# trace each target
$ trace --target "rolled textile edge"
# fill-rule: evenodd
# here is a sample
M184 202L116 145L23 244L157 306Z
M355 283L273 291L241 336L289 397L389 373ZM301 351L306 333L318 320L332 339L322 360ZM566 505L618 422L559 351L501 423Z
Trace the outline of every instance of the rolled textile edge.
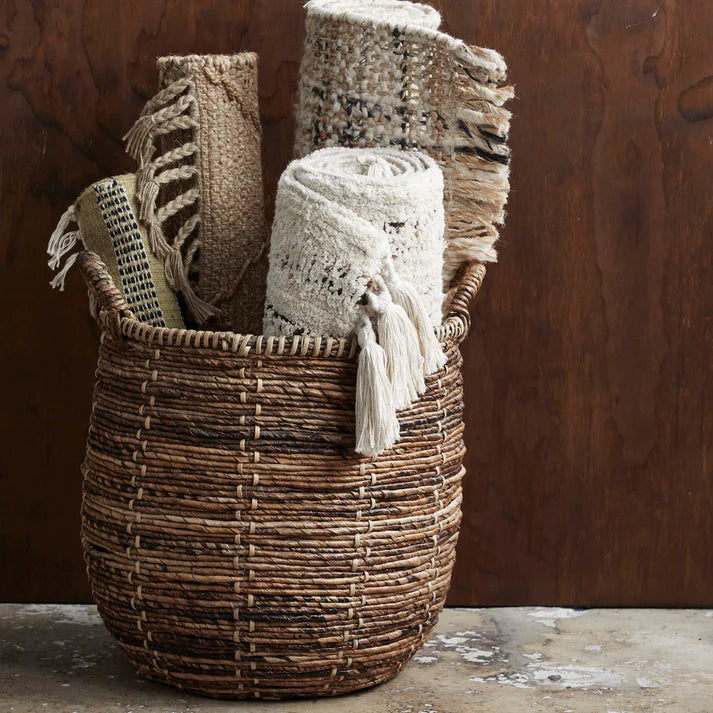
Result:
M376 29L401 30L406 26L410 32L436 42L447 48L466 65L484 68L499 79L505 79L506 71L506 63L501 54L495 50L487 48L472 48L462 41L440 30L441 16L436 9L424 3L411 2L407 0L310 0L304 4L309 15L342 19Z

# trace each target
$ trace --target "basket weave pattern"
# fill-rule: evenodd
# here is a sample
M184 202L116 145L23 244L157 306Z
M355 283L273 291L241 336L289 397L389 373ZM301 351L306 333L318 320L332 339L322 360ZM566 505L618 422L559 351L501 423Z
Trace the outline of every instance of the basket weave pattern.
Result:
M301 62L296 113L295 155L301 157L323 147L395 147L421 150L435 159L444 173L447 247L445 253L444 284L447 290L463 264L475 259L493 261L498 257L494 245L505 216L504 207L508 197L510 150L507 142L512 114L503 105L515 95L512 86L506 85L507 69L503 58L491 49L469 46L435 29L440 19L437 12L397 1L373 5L352 0L343 3L320 2L308 4L304 54ZM379 15L387 16L389 20L377 21Z
M463 442L461 358L457 347L469 328L468 305L483 280L485 268L477 262L467 267L439 335L449 358L444 368L427 379L427 393L399 415L402 437L395 447L372 462L353 453L356 346L351 340L314 337L275 338L151 327L135 320L96 254L83 253L78 261L95 300L102 334L84 472L82 541L93 593L104 621L131 661L144 676L197 692L223 698L270 698L340 694L391 679L429 635L446 600L460 519Z

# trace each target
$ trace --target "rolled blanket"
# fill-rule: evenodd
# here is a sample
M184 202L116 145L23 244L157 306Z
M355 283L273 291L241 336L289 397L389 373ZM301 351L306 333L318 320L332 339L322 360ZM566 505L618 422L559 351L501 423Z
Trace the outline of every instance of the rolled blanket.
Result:
M502 223L509 189L509 148L506 144L511 114L502 105L513 96L513 88L505 85L506 66L502 57L493 50L471 47L438 30L441 15L431 7L403 0L312 0L307 3L306 39L299 80L295 153L297 157L327 146L416 148L430 154L444 170L447 236L443 283L447 290L461 265L472 260L496 261L497 226Z
M247 53L230 56L198 55L161 57L158 61L160 92L147 103L138 121L126 136L128 152L139 162L138 185L142 219L148 222L153 252L165 261L167 273L186 298L188 308L198 323L216 315L213 326L245 333L258 333L261 327L267 268L267 233L265 224L261 159L261 131L258 107L257 78L257 54Z
M136 177L133 173L100 180L84 190L74 204L65 211L50 239L48 246L49 266L58 271L51 283L52 287L63 290L67 274L76 260L78 249L92 250L102 258L115 285L138 320L158 327L183 328L184 324L176 295L165 277L162 263L152 254L146 230L137 217ZM79 227L72 231L73 223ZM59 269L65 255L64 266Z
M399 435L395 409L406 408L425 388L424 377L441 367L446 359L433 331L441 321L442 286L441 281L444 242L443 175L434 160L419 152L403 152L396 149L334 149L322 149L289 164L279 181L271 241L263 333L269 336L308 334L347 337L357 334L362 350L359 361L356 410L358 452L374 456L392 445ZM376 320L378 344L371 320Z

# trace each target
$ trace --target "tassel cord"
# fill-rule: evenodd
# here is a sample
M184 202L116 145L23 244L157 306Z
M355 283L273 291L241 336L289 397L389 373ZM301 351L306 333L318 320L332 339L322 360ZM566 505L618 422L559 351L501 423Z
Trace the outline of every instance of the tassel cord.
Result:
M52 270L59 270L50 282L50 286L54 289L64 290L67 274L77 260L78 252L71 254L65 261L64 266L60 269L62 258L69 253L78 245L82 246L82 237L79 229L72 231L67 230L72 223L77 224L77 212L73 203L61 216L55 229L52 233L48 242L47 252L49 256L48 265Z
M388 259L385 266L385 276L383 288L388 291L394 303L402 307L415 328L418 337L421 354L423 358L423 370L424 376L428 376L442 367L446 361L446 357L436 335L422 298L413 284L401 279L396 272L392 260Z
M360 350L358 362L355 409L356 433L356 452L375 459L380 453L392 447L399 437L399 424L393 399L392 387L387 374L386 355L383 348L378 344L370 318L364 314L357 334Z
M397 409L407 408L425 389L423 366L423 360L415 327L402 307L394 303L381 278L375 282L381 290L378 295L372 292L367 294L368 304L377 316L378 342L386 354L387 372L392 385L395 405Z

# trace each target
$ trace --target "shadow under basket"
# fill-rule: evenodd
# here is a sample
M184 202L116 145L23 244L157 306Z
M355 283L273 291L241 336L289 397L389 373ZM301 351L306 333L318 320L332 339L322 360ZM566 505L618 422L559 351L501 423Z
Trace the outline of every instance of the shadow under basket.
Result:
M461 514L464 442L460 344L469 329L468 306L486 274L483 264L474 263L465 268L439 336L449 358L444 368L427 379L427 391L409 408L400 412L401 440L374 461L353 452L357 340L316 337L279 338L152 327L136 321L97 255L83 252L78 262L92 294L102 331L86 455L83 467L82 542L93 595L105 624L138 671L145 677L210 697L268 699L341 694L381 683L395 676L432 631L448 592Z

